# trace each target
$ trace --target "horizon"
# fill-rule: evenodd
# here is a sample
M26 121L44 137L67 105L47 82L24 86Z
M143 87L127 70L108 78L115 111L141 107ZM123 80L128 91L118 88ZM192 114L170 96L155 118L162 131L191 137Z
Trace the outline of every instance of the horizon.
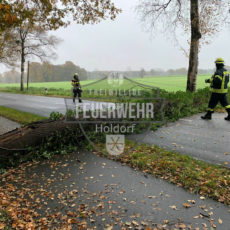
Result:
M65 63L66 60L70 60L77 65L91 72L96 70L105 71L115 71L138 70L142 68L146 70L153 69L163 69L163 70L184 68L188 68L188 59L181 50L169 36L162 33L154 34L156 36L151 36L151 33L147 33L144 29L135 10L138 0L114 0L114 3L124 11L113 21L107 20L95 25L79 25L72 23L66 28L62 28L49 33L54 35L64 41L56 48L58 58L54 60L48 60L55 65ZM225 27L211 39L211 44L202 46L199 56L199 69L209 69L214 68L214 60L218 57L223 57L228 65L230 65L230 58L225 51L229 48L230 27ZM185 36L184 32L179 32L177 38L181 46L186 50L189 48L188 43L189 36ZM8 69L1 64L1 73ZM36 59L30 59L30 61L36 61Z

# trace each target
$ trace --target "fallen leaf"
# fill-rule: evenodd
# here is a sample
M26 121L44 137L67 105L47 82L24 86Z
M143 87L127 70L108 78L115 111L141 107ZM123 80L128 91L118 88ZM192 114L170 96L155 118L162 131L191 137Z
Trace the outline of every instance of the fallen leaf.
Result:
M185 208L191 208L192 206L188 203L184 203L183 206Z
M67 223L68 222L70 224L77 224L78 223L76 219L72 218L74 219L68 219Z
M176 210L177 210L177 208L174 204L173 206L169 206L171 209Z
M155 196L148 196L149 199L155 199L157 197Z
M219 224L223 224L223 223L222 219L219 218L218 220Z
M194 200L188 200L189 203L195 204L197 202Z
M140 223L144 226L147 226L147 223L143 221Z
M135 227L139 226L139 223L136 221L132 221L132 223Z
M186 229L186 225L184 224L179 224L178 228L179 227L181 229Z
M1 230L5 229L6 225L4 223L0 223L0 228Z
M153 230L148 226L144 229L147 230Z

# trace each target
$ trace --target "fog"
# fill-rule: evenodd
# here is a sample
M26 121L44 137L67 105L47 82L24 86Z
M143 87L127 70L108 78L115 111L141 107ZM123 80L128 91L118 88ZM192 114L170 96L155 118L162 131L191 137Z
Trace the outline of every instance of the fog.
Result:
M90 71L95 70L138 70L142 68L148 69L155 68L170 69L184 67L188 66L188 60L178 46L175 46L174 42L164 35L159 33L152 36L144 30L140 22L134 9L138 2L137 0L114 0L117 6L122 8L123 12L119 15L115 21L104 21L96 25L87 25L83 26L72 23L69 27L51 33L64 40L57 48L58 59L50 61L55 64L61 64L68 60L72 61L76 64ZM226 64L230 66L230 56L228 53L229 48L230 28L224 30L215 36L211 45L205 46L201 50L199 62L200 64L199 68L212 68L214 65L214 59L218 57L222 57L226 60ZM185 37L182 34L177 38L184 48L188 48Z

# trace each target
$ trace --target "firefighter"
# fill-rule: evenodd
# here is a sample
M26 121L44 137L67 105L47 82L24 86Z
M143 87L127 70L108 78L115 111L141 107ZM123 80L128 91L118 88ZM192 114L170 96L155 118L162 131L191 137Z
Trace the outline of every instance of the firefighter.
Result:
M225 120L230 121L230 105L227 98L228 89L229 75L228 71L224 68L224 61L222 58L218 58L215 62L216 66L216 71L213 76L209 79L205 80L206 83L210 83L211 91L212 92L208 107L207 113L203 116L200 118L207 120L211 120L212 118L212 114L214 113L214 109L218 103L219 101L224 108L225 108L228 113L228 115L225 119Z
M72 80L73 92L73 103L75 103L75 100L78 95L79 104L80 103L82 102L81 97L82 90L81 87L78 73L75 73Z

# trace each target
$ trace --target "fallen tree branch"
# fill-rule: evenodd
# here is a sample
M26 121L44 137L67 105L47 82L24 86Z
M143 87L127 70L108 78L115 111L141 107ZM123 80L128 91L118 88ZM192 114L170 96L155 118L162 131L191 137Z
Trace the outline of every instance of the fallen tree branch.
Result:
M11 155L16 152L20 152L21 155L25 154L25 153L28 149L28 147L39 148L39 146L42 142L46 138L54 134L59 132L60 133L65 130L68 129L71 131L76 131L80 130L79 125L76 123L67 124L64 120L60 120L54 121L49 120L47 121L35 122L21 128L16 129L10 132L0 135L0 160L4 160L8 158ZM78 138L83 137L83 136L84 135L79 132L79 134Z

